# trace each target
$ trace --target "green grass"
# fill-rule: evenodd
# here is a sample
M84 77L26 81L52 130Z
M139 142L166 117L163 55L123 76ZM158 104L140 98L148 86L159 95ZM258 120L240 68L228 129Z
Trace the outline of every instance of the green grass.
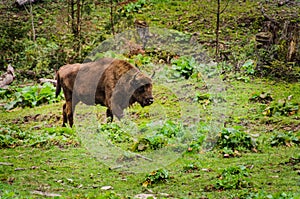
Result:
M258 92L262 91L270 92L275 101L292 94L295 102L299 99L299 83L287 84L283 82L269 84L268 81L255 79L250 83L235 81L226 83L226 104L233 105L226 108L226 126L232 126L241 125L242 129L251 135L255 135L260 147L258 152L242 152L241 156L227 159L217 150L196 152L192 153L186 152L174 162L164 166L170 176L166 181L153 184L149 187L155 195L162 199L161 193L167 193L172 198L197 198L201 197L214 198L239 198L243 195L265 191L264 195L282 193L298 194L299 182L298 174L299 164L289 164L290 158L299 158L300 151L299 146L287 147L271 147L268 142L275 129L284 131L287 127L298 132L297 126L299 119L298 115L274 117L265 117L259 108L260 104L248 101L253 91ZM108 193L122 197L128 196L132 197L139 193L148 193L147 189L141 185L149 171L123 171L119 169L110 170L110 165L105 165L103 161L92 152L82 145L75 147L58 145L54 143L45 147L35 147L21 146L14 148L1 148L0 162L12 163L12 166L0 165L0 186L2 191L0 193L3 197L11 192L15 194L14 198L37 198L41 196L31 193L37 191L60 194L62 198L94 198L102 196L108 198ZM47 126L57 127L61 125L61 121L45 116L50 115L54 117L60 116L62 103L58 103L50 105L45 105L34 108L18 108L8 112L2 110L0 122L10 127L16 126L33 134L37 134ZM243 165L249 168L251 187L238 189L219 190L209 189L219 177L223 169ZM152 116L140 117L135 117L145 111L138 106L134 106L128 110L136 114L129 114L129 118L139 126L150 120ZM177 106L171 95L163 97L163 94L157 94L158 99L155 103L167 103L169 109ZM184 168L191 164L197 165L197 169L187 173ZM107 185L113 186L113 190L105 191L100 188ZM105 111L101 108L95 110L100 115L104 115ZM169 118L175 121L178 116L172 114ZM159 92L161 87L155 87L154 93ZM39 120L33 118L38 114L42 115ZM31 118L28 122L24 122L24 118ZM152 112L150 106L148 111Z

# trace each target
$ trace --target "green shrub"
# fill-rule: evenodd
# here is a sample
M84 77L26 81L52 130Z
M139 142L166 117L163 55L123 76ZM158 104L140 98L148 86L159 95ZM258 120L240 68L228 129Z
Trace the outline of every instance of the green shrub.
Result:
M256 151L256 146L257 148L255 141L246 132L240 131L238 127L234 127L236 128L226 128L221 131L219 135L218 140L216 144L216 148L220 149L220 151L224 154L234 155L234 153L239 152L244 152L252 150Z
M254 102L258 102L266 104L271 102L273 99L270 93L266 93L264 92L260 93L254 92L256 93L253 93L251 97L250 96L249 101Z
M126 5L122 8L122 13L127 17L128 17L130 13L135 12L136 12L140 11L145 4L146 4L146 0L139 0L136 2L132 2Z
M163 169L159 169L159 170L154 171L146 175L145 179L142 184L143 187L147 187L160 182L164 182L170 178L169 173L167 170Z
M175 141L181 137L182 137L184 130L183 126L182 125L170 120L166 120L163 124L164 125L160 126L150 129L151 132L155 132L155 134L154 134L140 138L137 142L135 142L132 148L133 151L144 151L149 149L151 150L155 150L160 149L164 147L173 141Z
M288 193L284 192L272 194L268 193L265 191L260 191L258 192L252 192L240 195L239 198L244 199L296 199L296 195L292 193Z
M55 92L55 88L52 84L47 82L42 85L42 86L38 85L28 86L21 88L16 88L15 91L3 91L2 89L1 95L5 95L10 97L11 98L8 102L4 107L8 110L18 107L33 107L41 105L41 104L50 103L50 104L58 101L62 99L62 94L57 98L56 99ZM7 96L7 100L9 99Z
M65 147L68 146L75 146L80 145L76 137L75 131L69 128L60 127L48 128L45 129L40 132L35 132L35 133L27 131L23 131L16 127L12 127L8 126L0 125L0 148L14 148L20 146L40 147L55 146Z
M186 79L190 78L193 74L195 71L196 66L196 62L194 58L186 56L182 56L176 59L172 59L171 61L173 72L173 76L177 78L182 77L183 77Z
M136 142L134 144L132 148L132 151L144 151L149 149L151 150L155 150L160 149L167 145L168 144L168 140L165 136L157 134L150 136L142 138L141 138Z
M193 173L191 172L195 171L199 170L199 166L196 164L190 164L183 166L183 171L186 173Z
M289 102L288 100L284 99L282 100L278 100L280 101L271 104L263 111L263 115L271 117L274 116L289 116L297 114L299 111L299 103L297 103Z
M285 133L281 132L276 132L270 137L269 142L272 147L279 146L287 146L289 147L295 145L299 145L300 143L300 132L296 133L290 131L290 132Z
M108 139L113 143L117 144L118 143L122 143L132 141L131 136L126 132L119 126L115 123L109 123L105 124L102 124L100 127L99 131L104 134L107 138Z
M255 73L256 66L256 62L254 60L248 59L250 60L244 61L246 62L242 65L241 70L248 75L254 75Z
M166 120L168 121L165 121L164 125L160 128L157 134L163 135L169 138L175 137L179 136L183 134L183 128L181 124L177 124L174 122L170 120Z
M250 173L248 169L244 166L233 166L231 167L225 168L218 177L218 179L213 182L215 183L211 186L205 188L211 191L214 190L220 190L237 189L248 188L252 186L252 184L250 181Z
M14 147L22 145L26 139L30 138L30 137L27 132L24 132L19 129L14 128L10 128L6 126L0 125L0 148L14 148Z

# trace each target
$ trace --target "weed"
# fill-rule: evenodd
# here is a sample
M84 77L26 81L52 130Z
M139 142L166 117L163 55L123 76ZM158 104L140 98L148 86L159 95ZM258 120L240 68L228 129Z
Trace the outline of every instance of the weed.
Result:
M62 147L71 146L78 146L79 144L76 137L75 133L72 129L60 127L56 128L48 128L44 129L41 133L36 133L25 131L20 130L19 128L0 125L0 148L14 148L18 146L26 146L37 147L58 146Z
M254 60L247 60L242 66L241 68L244 72L245 73L248 75L254 75L256 66L256 64Z
M167 170L163 169L159 169L159 170L154 171L146 175L146 176L142 184L143 187L147 187L160 182L164 182L169 179L170 179L169 172Z
M221 190L234 189L238 189L250 187L252 186L252 183L251 183L249 178L250 174L248 168L247 168L244 166L233 166L231 167L225 168L215 181L212 187L207 187L209 191L210 190Z
M189 146L187 150L189 152L196 152L196 153L200 151L203 144L206 138L206 134L210 132L210 130L209 126L205 123L201 122L198 127L197 132L194 136L192 140L189 145Z
M254 92L256 93L253 93L251 97L248 99L252 102L258 102L266 104L271 102L272 100L273 102L273 99L270 93L266 93L264 92L260 93Z
M119 126L115 123L109 123L105 124L102 124L99 129L100 133L102 133L107 136L107 137L111 142L116 144L117 143L121 143L128 142L132 141L132 140L129 134L123 130L122 130L120 126Z
M145 137L147 138L141 138L135 143L134 144L132 148L132 151L144 151L149 149L154 150L156 150L162 148L168 144L168 140L165 136L157 134L154 134L156 135Z
M208 93L201 93L197 92L195 95L194 101L198 102L199 103L207 105L211 103L210 102L212 101L212 98L210 94Z
M138 1L134 3L135 2L130 3L126 5L122 8L121 13L127 17L129 17L129 15L133 12L139 12L146 3L146 0L138 0Z
M265 191L260 191L258 192L252 192L241 195L240 196L241 199L294 199L295 194L291 193L288 193L284 192L272 194L268 193Z
M205 137L206 136L202 135L200 136L196 139L193 140L189 145L188 150L187 148L188 152L199 152L201 149L201 147L205 139Z
M269 142L272 147L279 146L287 146L289 147L295 145L299 145L300 143L300 132L298 133L294 133L290 131L290 132L285 133L279 132L275 132L275 134L270 137Z
M13 128L11 128L7 126L0 125L0 148L14 148L14 147L22 145L24 140L28 139L29 138L28 133L24 132L19 129Z
M178 124L171 120L166 120L162 126L157 128L155 134L140 138L133 146L132 149L134 151L144 151L148 149L155 150L162 148L168 144L168 143L177 138L182 136L184 130L182 124ZM154 129L150 130L153 131Z
M195 164L187 164L189 165L185 165L183 168L183 171L186 173L191 173L195 171L199 170L199 166Z
M182 56L177 59L173 59L171 60L172 68L174 71L173 76L174 74L174 77L178 78L182 76L183 77L186 79L190 78L195 71L196 63L195 59L187 56Z
M47 82L42 85L42 86L38 85L28 86L21 88L16 88L14 93L10 93L9 91L6 92L2 91L3 95L5 95L5 93L12 98L4 107L8 110L18 107L16 106L25 107L33 107L38 106L42 104L49 103L53 103L58 101L62 99L62 95L61 95L57 98L56 99L55 92L55 88L52 84Z
M177 124L174 122L170 120L167 120L162 127L163 128L160 128L157 134L163 135L169 138L175 137L179 136L183 134L183 128L181 124Z
M143 56L142 54L137 54L139 55L136 55L132 57L134 64L138 67L151 63L151 57L147 56Z
M234 127L236 128L227 128L223 129L219 135L218 141L217 142L216 147L220 149L220 151L224 154L234 155L236 153L240 152L244 152L252 150L256 150L256 145L255 141L251 138L251 136L246 133L242 131L240 131L238 127Z
M289 100L284 99L283 100L279 100L279 101L270 105L263 111L263 115L271 117L274 116L289 116L297 114L299 110L299 103L294 103L287 101Z

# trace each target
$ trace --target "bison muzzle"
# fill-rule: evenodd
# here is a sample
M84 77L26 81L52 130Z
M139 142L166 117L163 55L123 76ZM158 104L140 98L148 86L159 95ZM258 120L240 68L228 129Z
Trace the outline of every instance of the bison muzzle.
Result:
M73 116L75 109L75 107L80 101L88 105L92 105L99 104L107 107L106 115L108 120L112 122L114 114L120 120L124 115L123 110L137 101L142 107L151 105L154 100L152 94L152 83L151 78L142 73L138 68L123 60L108 58L104 58L94 62L90 62L82 64L70 64L62 66L58 71L56 77L57 81L56 96L58 96L62 87L66 103L63 106L63 126L65 126L68 121L71 128L73 125Z

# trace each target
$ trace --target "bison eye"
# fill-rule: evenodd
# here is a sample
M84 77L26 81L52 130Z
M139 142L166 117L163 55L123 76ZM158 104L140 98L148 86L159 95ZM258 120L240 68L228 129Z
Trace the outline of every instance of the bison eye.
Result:
M140 86L137 90L137 92L142 93L145 91L145 87L143 85L141 88Z

